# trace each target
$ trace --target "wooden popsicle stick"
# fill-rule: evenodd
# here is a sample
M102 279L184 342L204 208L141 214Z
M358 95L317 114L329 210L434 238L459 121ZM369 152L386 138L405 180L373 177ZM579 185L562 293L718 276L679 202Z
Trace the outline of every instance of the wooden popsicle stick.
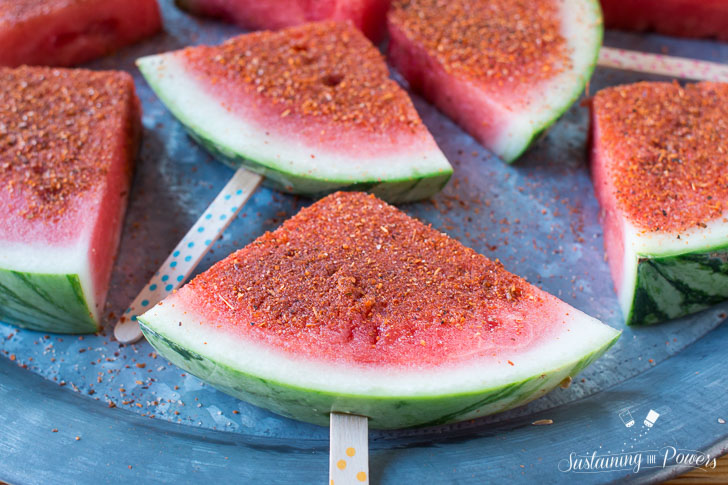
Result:
M329 466L329 485L356 485L369 484L368 443L368 418L361 416L337 413L333 412L330 416L330 443Z
M602 47L599 56L598 62L599 66L667 76L685 79L719 82L728 82L728 65L718 63L685 58L640 52L607 47Z
M114 327L114 336L121 343L134 343L142 337L142 333L136 320L137 316L149 309L183 284L217 239L224 231L261 183L262 176L240 168L234 175L177 245L158 270L131 304Z

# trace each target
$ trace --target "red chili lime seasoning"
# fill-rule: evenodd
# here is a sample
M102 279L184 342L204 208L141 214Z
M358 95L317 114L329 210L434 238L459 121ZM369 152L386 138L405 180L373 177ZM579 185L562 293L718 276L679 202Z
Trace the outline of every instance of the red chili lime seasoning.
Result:
M345 125L379 132L394 128L408 127L413 131L420 129L422 124L407 94L389 76L388 68L380 52L352 24L330 21L309 24L279 32L259 32L233 38L220 46L191 48L184 51L187 63L205 74L206 79L245 89L248 93L258 95L272 103L281 118L296 115L319 117Z
M645 230L678 232L694 227L704 227L706 223L722 216L728 208L728 84L716 83L700 83L681 86L676 83L639 83L608 88L599 92L593 100L593 111L598 128L599 149L607 164L618 206L634 224Z
M492 261L444 234L412 218L372 196L360 193L336 193L303 210L275 231L264 235L191 281L188 289L200 294L211 294L221 303L219 309L230 316L250 314L250 330L238 329L267 338L277 336L335 339L352 332L370 341L362 347L393 345L417 329L429 328L428 335L456 333L491 339L495 335L521 335L524 320L496 317L504 312L519 314L542 299L542 293L520 278L506 271L498 261ZM422 337L418 345L435 345Z
M133 97L133 84L127 73L28 67L0 68L0 190L5 192L0 199L11 205L10 209L29 219L38 218L53 220L63 215L75 198L81 197L102 182L114 155L108 144L122 133L135 136L131 126L119 126L126 120L129 124L133 118L123 116L129 108L129 99Z
M416 42L438 61L449 74L481 82L487 81L508 84L528 82L533 83L553 76L570 65L566 41L561 33L558 2L536 0L395 0L390 15L390 21L397 25L411 41Z

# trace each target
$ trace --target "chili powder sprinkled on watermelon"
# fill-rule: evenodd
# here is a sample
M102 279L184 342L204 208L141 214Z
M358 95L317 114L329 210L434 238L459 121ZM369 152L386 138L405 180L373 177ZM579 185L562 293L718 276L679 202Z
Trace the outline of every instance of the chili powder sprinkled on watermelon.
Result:
M20 206L11 208L27 218L39 217L53 219L63 214L73 199L90 190L102 180L111 162L112 150L107 149L109 141L117 138L120 130L128 131L128 127L121 126L122 114L128 109L133 90L133 82L128 74L120 72L103 72L35 67L21 67L16 69L0 68L0 190L21 194Z
M239 310L253 317L252 325L281 333L295 333L308 326L331 326L355 324L383 333L401 323L407 326L416 325L477 326L486 331L502 323L488 318L490 311L517 308L522 300L541 299L527 282L505 270L499 262L490 260L446 235L418 221L371 195L341 192L330 196L303 210L275 231L267 233L197 277L188 285L192 291L216 295L222 312L233 314Z
M274 104L283 118L294 115L322 118L344 124L379 132L397 128L421 129L422 123L407 94L389 76L388 68L380 52L352 24L337 22L313 23L276 32L265 31L238 36L218 46L189 48L183 51L187 63L210 79L222 79L235 82L249 93L258 95Z
M495 82L500 85L515 83L529 83L550 78L571 66L568 47L565 38L561 35L559 2L551 0L395 0L389 14L389 20L403 30L407 37L418 43L452 75L478 81Z
M694 227L704 227L706 223L722 216L728 208L728 84L714 83L687 84L684 88L675 83L639 83L603 89L595 97L593 106L595 121L599 128L599 145L609 160L608 171L613 180L618 204L630 220L639 227L651 231L681 231Z

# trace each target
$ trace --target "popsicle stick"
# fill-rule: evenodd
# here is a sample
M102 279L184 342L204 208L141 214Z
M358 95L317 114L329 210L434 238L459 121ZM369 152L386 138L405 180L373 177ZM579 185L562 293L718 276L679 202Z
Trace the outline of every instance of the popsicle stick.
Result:
M262 181L262 176L239 168L233 176L174 249L115 325L114 334L117 340L124 343L132 343L142 338L142 333L136 320L137 316L149 309L183 284L220 235L228 226Z
M369 483L368 448L368 418L361 416L336 413L330 413L330 444L329 467L329 485L360 485Z
M646 73L663 75L673 77L694 80L700 80L718 82L728 82L728 65L717 63L657 54L646 53L607 47L602 47L597 64L601 66Z

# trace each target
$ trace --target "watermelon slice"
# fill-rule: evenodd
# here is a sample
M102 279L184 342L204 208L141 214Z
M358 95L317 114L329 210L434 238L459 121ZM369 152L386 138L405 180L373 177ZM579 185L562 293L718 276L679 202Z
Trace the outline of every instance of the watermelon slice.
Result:
M610 28L635 31L651 30L668 35L686 37L715 37L722 40L728 40L728 3L724 0L601 0L604 15L605 27Z
M230 394L289 417L325 425L331 410L368 416L372 427L389 428L440 424L478 417L517 406L539 397L598 358L617 338L620 333L507 272L503 267L369 194L343 192L328 196L230 256L139 317L144 335L165 358Z
M393 64L415 90L421 93L486 147L507 162L516 160L540 133L553 123L580 95L595 65L602 38L602 24L598 1L589 0L395 0L387 18L390 36L389 56Z
M701 83L684 86L668 83L639 83L609 88L599 92L593 99L591 168L596 194L601 206L606 251L625 320L630 324L651 324L693 313L728 298L728 127L728 84Z
M250 30L269 29L275 30L311 22L329 20L350 21L375 43L382 39L385 29L385 16L391 0L175 0L178 6L194 14L221 18Z
M261 32L238 36L216 47L201 46L139 59L138 65L148 82L164 103L196 139L224 161L265 175L267 182L280 190L313 196L344 188L370 191L389 201L400 202L426 198L439 191L449 179L453 170L419 117L406 92L388 77L388 69L379 51L350 23L322 22L271 32Z
M93 332L97 330L100 312L103 307L115 253L117 248L140 130L140 109L131 76L122 72L21 67L16 69L0 68L0 205L3 209L0 213L0 320L40 331L71 333Z
M156 33L161 27L161 20L156 0L0 0L0 65L15 67L23 64L67 66L82 63L107 54L112 51Z

